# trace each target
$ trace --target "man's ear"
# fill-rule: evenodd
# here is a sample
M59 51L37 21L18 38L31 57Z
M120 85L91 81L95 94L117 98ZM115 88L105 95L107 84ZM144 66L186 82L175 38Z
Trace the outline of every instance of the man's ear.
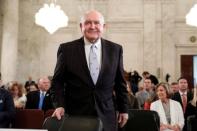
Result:
M103 27L105 29L107 27L105 23L104 22Z
M82 23L80 23L80 28L82 32Z

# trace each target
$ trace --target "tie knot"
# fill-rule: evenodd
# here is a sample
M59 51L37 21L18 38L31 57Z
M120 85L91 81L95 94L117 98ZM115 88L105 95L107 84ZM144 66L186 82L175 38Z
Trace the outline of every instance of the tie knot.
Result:
M91 49L97 49L97 46L94 44L92 44L91 47Z
M41 92L41 96L44 96L46 94L43 92Z

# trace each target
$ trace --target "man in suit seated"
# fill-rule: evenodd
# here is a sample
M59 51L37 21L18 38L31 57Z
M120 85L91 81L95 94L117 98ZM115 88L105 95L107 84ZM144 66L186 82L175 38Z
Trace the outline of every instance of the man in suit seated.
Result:
M14 118L15 113L15 109L13 99L10 93L6 90L2 88L0 88L0 128L8 128L12 119Z
M187 127L186 123L187 117L185 113L186 111L186 106L188 105L189 101L191 101L193 97L193 94L192 93L188 91L188 83L186 78L185 77L181 77L178 79L179 91L175 93L174 94L172 97L172 99L178 101L181 105L184 113L185 121L185 125L183 129L183 131L186 131Z
M28 93L27 96L26 109L40 109L46 111L53 108L49 92L48 91L50 87L51 83L50 85L50 79L49 81L48 77L43 77L38 80L38 86L39 90L37 91L33 91Z
M181 77L178 79L179 91L175 93L174 94L172 97L172 99L177 101L180 102L181 105L183 109L183 110L185 114L187 103L192 100L193 96L193 95L192 93L188 91L188 83L186 78L182 77Z

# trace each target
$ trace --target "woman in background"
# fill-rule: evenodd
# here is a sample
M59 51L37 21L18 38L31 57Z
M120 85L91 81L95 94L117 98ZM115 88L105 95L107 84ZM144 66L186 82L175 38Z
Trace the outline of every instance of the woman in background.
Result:
M188 116L195 115L197 106L196 107L197 99L197 87L194 88L193 99L189 102L188 103L186 107L186 113L185 111L186 119Z
M158 100L152 103L150 109L155 111L158 112L158 113L160 117L160 131L182 131L182 129L184 125L184 120L183 111L181 106L178 102L171 99L170 100L170 96L168 88L165 83L161 83L156 86L156 92L158 99Z
M193 94L193 99L190 101L188 103L186 107L185 118L187 119L186 123L187 125L186 127L187 131L197 131L197 124L196 126L197 120L197 86L196 86L193 91L194 91Z
M128 97L128 108L131 109L140 109L137 98L136 98L131 89L130 83L127 81L127 85Z
M27 100L24 90L23 86L20 84L16 82L15 82L11 83L11 84L9 88L9 90L13 98L14 102L15 108L24 108Z

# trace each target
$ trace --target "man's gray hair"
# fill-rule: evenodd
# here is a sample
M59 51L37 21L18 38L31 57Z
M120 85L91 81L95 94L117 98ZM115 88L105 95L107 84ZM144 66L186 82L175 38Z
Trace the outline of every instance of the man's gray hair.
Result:
M104 24L105 20L104 22L104 18L103 15L99 12L95 10L91 10L89 11L88 11L81 17L80 22L82 24L86 21L86 17L89 13L94 11L98 13L99 15L100 13L100 20L101 24Z

